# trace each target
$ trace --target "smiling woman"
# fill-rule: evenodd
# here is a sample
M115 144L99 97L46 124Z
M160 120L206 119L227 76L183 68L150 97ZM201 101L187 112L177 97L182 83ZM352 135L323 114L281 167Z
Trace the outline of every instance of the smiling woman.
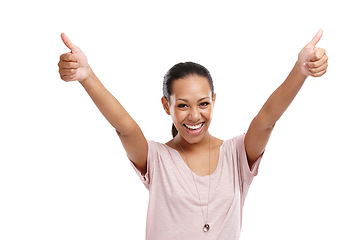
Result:
M168 71L164 77L163 86L163 95L162 102L166 111L169 107L167 105L173 92L173 88L178 89L175 87L173 87L173 82L176 80L192 77L201 77L205 79L208 83L206 91L210 88L211 92L210 96L204 97L211 99L215 102L215 97L213 82L212 78L209 71L206 68L199 64L190 62L185 63L180 63L175 65ZM173 123L172 130L172 134L174 138L178 134L178 130ZM177 98L176 101L182 100L185 102L188 100L186 99ZM187 104L181 105L181 103L176 103L180 106L186 108ZM203 106L209 103L206 102L201 104ZM204 99L200 99L199 101L205 100ZM204 94L208 96L208 93ZM170 114L169 112L166 113Z
M203 139L209 128L211 121L216 95L211 92L208 78L193 74L174 81L172 85L172 92L169 98L164 96L162 99L163 106L167 114L171 115L173 121L173 125L183 138L190 143L196 143ZM174 137L177 137L175 133Z
M225 239L234 240L240 237L243 204L253 178L257 175L258 167L275 124L293 100L308 76L319 77L327 71L327 56L324 49L314 47L323 35L321 30L298 55L298 59L289 75L283 83L269 98L251 123L247 132L225 141L212 136L209 132L216 96L211 76L206 68L198 64L190 62L177 64L168 71L164 78L162 103L165 111L173 119L173 138L165 144L147 140L139 127L119 102L105 88L89 66L85 54L62 33L62 41L72 52L61 55L59 66L60 77L65 81L79 81L101 112L115 129L132 164L140 179L149 191L149 201L146 234L146 239L185 239L189 240L208 239Z

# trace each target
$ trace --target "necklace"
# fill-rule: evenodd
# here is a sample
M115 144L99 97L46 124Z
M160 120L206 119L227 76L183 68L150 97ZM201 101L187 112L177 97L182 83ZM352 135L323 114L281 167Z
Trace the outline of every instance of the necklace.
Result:
M209 178L208 197L208 199L206 211L206 219L205 217L204 210L203 210L200 196L197 185L195 179L194 174L191 169L188 161L187 156L185 152L180 143L179 141L178 144L185 156L186 162L189 167L197 193L199 201L199 205L202 211L204 222L203 230L204 232L208 232L210 229L210 227L208 223L208 208L209 204L210 188L211 182L210 169L210 165L211 147L211 135L209 138Z

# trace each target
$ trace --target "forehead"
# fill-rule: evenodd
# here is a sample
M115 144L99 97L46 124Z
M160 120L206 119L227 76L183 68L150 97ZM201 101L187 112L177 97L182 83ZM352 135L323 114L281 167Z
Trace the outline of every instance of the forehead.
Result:
M195 75L191 75L184 78L178 79L173 82L172 87L172 95L176 97L176 98L180 97L184 98L199 97L211 96L211 89L209 81L206 77Z

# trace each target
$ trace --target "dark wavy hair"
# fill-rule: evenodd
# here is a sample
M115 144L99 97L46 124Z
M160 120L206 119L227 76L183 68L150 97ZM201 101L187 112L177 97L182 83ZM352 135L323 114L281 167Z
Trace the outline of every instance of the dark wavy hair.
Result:
M209 71L203 66L199 64L191 62L186 62L182 63L179 63L175 65L165 74L163 82L163 94L165 98L169 101L170 100L170 96L172 93L172 83L176 80L192 75L196 75L207 78L209 82L212 94L213 97L214 93L214 87L212 78ZM178 130L176 128L174 124L172 126L172 136L174 137L178 134Z

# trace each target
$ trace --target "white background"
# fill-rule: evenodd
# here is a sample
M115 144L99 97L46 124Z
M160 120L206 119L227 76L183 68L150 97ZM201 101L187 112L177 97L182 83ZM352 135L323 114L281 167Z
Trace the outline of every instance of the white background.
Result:
M293 103L277 124L267 148L259 172L250 189L244 208L242 240L272 239L360 239L360 213L358 137L360 133L358 55L360 46L358 3L350 0L336 1L314 0L292 1L268 0L248 1L199 1L193 0L171 1L146 0L118 1L78 1L72 0L50 1L10 1L0 0L0 115L0 240L18 239L144 239L148 194L129 163L115 131L99 112L79 83L65 83L59 78L57 65L60 54L68 52L59 35L64 32L84 51L93 69L106 87L124 106L138 123L148 139L165 142L170 139L171 119L163 111L160 100L162 93L162 77L171 66L182 61L194 61L206 66L213 75L217 99L211 131L217 137L227 139L246 131L249 124L268 97L286 77L296 61L298 52L309 42L320 28L324 28L324 36L317 46L325 48L330 59L328 71L322 78L309 78Z

